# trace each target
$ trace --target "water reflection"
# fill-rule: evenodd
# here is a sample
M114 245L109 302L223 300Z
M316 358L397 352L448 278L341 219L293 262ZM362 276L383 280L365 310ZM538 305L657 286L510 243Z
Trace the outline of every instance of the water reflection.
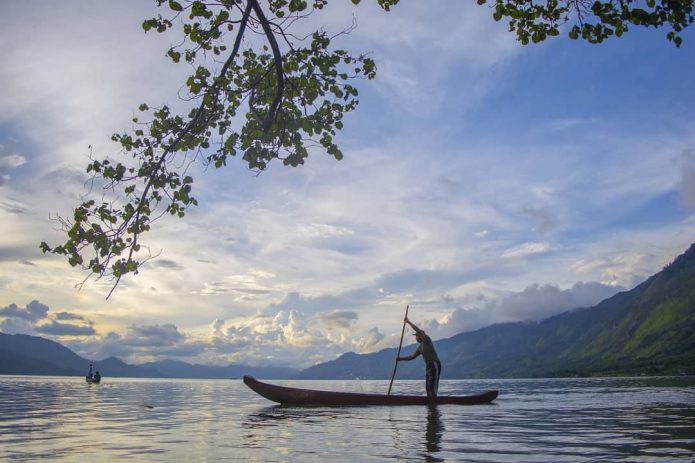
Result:
M327 418L337 418L343 415L349 414L349 409L345 409L337 407L299 407L280 405L265 407L253 413L249 414L243 424L243 426L252 428L257 427L270 426L274 426L286 420L310 422Z
M427 423L425 437L427 453L426 456L426 461L437 462L445 461L444 459L435 457L433 454L441 451L441 443L443 434L445 429L441 418L442 418L440 409L435 405L428 407L427 414Z

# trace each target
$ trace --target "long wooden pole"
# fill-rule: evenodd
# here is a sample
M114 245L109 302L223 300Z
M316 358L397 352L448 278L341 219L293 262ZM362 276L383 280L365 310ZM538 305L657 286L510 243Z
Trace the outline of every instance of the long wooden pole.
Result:
M406 308L404 320L402 330L401 336L394 366L392 376L388 390L387 396L390 395L392 387L395 377L398 363L398 359L400 355L406 324L407 314L408 316L409 305Z

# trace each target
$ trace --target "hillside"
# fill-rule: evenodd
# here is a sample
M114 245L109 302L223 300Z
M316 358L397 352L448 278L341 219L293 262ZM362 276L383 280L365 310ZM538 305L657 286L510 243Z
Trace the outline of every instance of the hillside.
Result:
M443 376L447 378L520 377L603 374L675 374L682 370L695 371L695 244L670 265L630 291L621 292L593 307L563 313L537 323L512 323L500 324L461 334L435 343L443 365ZM351 353L345 354L334 361L323 363L302 371L299 377L309 379L340 378L389 378L397 349L386 349L376 353L361 355ZM421 378L423 369L422 362L418 359L412 362L401 362L398 368L398 378ZM406 353L412 352L416 346L412 344L403 348Z
M39 337L26 335L11 335L0 333L0 374L66 375L82 375L88 368L89 362L76 354L69 349L56 342Z

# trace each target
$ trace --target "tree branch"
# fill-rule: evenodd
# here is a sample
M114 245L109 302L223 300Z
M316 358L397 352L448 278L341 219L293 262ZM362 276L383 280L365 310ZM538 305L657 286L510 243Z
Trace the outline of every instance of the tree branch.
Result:
M273 54L277 80L277 87L275 95L265 119L263 122L263 129L266 133L272 124L275 117L284 94L284 77L282 56L276 39L269 22L260 6L256 0L248 0L250 6L251 5L257 16L265 34L270 44Z

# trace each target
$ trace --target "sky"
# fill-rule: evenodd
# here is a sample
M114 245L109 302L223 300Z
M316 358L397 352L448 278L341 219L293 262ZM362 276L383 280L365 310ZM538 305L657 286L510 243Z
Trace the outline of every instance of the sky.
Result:
M164 57L177 34L144 34L140 22L159 13L154 1L11 0L0 2L0 275L0 332L33 334L58 341L93 361L114 355L133 364L167 358L214 365L233 363L306 367L350 351L364 353L398 345L405 306L410 305L410 317L436 340L504 321L538 321L563 311L594 305L617 292L631 288L661 269L695 241L695 33L689 29L679 50L666 39L666 30L635 30L598 46L559 37L537 45L521 46L486 6L451 0L428 2L403 1L386 14L367 0L360 5L335 1L297 27L340 31L357 22L351 35L337 39L341 47L370 55L378 65L377 79L359 82L360 103L337 138L345 156L341 161L315 151L301 168L273 163L259 176L237 158L222 170L193 166L194 195L200 203L182 219L162 218L143 240L157 256L136 275L126 277L107 301L111 280L90 281L78 288L86 275L58 257L40 253L39 242L64 242L55 217L68 216L88 190L86 169L91 145L95 157L119 156L110 134L127 131L140 103L185 108L177 96L190 70Z

